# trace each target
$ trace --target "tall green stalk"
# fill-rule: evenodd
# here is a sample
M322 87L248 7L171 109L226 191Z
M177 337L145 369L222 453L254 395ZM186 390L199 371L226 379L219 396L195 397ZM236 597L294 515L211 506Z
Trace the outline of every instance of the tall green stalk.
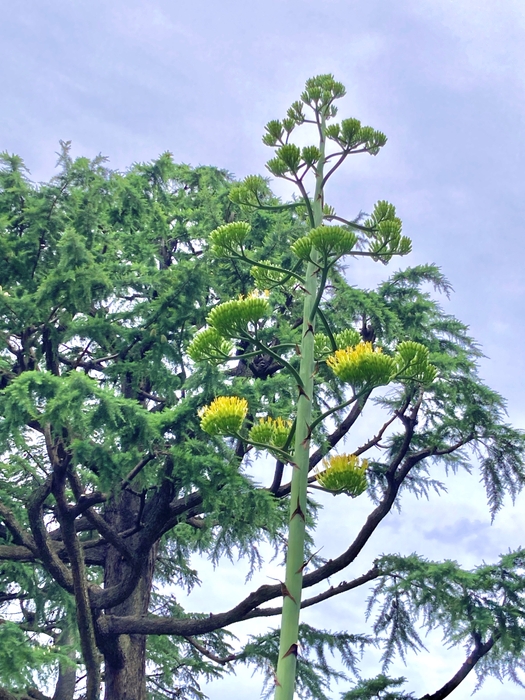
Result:
M314 357L315 303L318 293L319 253L312 248L311 259L307 264L302 330L300 372L303 387L299 389L294 456L294 465L291 483L288 542L278 662L276 674L276 685L275 700L293 700L297 662L299 621L303 579L309 461L315 362ZM311 208L314 228L322 224L323 214L323 181L325 138L324 134L325 122L323 114L319 125L321 154L316 171L316 184L313 204Z
M240 432L248 411L247 399L236 397L218 397L201 411L201 427L212 435L229 435L267 449L281 460L292 464L291 492L280 642L276 676L275 700L293 700L297 666L299 625L304 566L308 478L312 429L322 421L322 417L312 418L316 359L314 353L316 315L322 321L333 355L323 358L339 379L352 387L355 400L375 387L387 384L397 374L404 374L417 381L431 380L434 375L427 367L428 350L414 344L407 343L398 357L390 357L374 350L371 343L360 343L359 332L350 328L336 339L320 306L330 269L345 255L368 256L386 263L393 256L410 252L410 240L401 235L401 221L395 216L395 208L386 202L378 202L371 216L362 223L345 220L324 204L324 191L327 181L349 155L357 153L376 154L386 141L384 134L362 125L355 119L346 119L337 124L326 124L338 114L333 102L345 94L344 86L328 74L309 79L300 100L293 104L282 121L274 120L267 124L263 143L275 149L275 157L268 161L267 168L275 176L294 183L303 198L283 206L267 200L267 186L263 178L250 176L231 194L233 201L248 208L274 211L287 208L305 210L310 228L308 234L291 243L291 250L298 259L288 270L270 265L247 254L244 243L251 226L246 222L231 222L210 233L211 250L219 257L228 257L250 263L260 290L285 285L293 277L299 281L296 289L304 294L302 334L299 344L300 364L299 372L285 356L289 346L266 347L258 336L259 323L270 315L269 292L254 291L249 296L217 305L208 316L209 328L197 335L188 351L194 361L230 361L233 339L242 339L279 362L298 384L293 453L287 453L291 432L285 442L275 442L277 424L271 417L254 424L246 437ZM355 455L341 455L336 465L323 473L323 487L356 496L367 488L364 468ZM290 140L292 131L303 124L311 125L318 130L317 145L300 148ZM305 180L313 175L315 184L313 198L309 196ZM339 221L342 225L323 225L325 221ZM345 402L327 415L349 404ZM300 275L306 261L305 277Z

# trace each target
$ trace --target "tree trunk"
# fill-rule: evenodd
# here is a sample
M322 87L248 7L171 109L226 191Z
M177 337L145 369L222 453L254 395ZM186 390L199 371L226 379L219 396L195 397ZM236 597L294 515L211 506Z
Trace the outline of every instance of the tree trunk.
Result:
M105 700L146 700L146 635L116 635L105 637L101 650L104 655L104 666ZM110 614L139 616L147 614L149 605L156 551L152 550L150 554L139 583L130 597L122 603L106 612ZM140 515L140 499L138 495L125 490L117 501L109 505L106 511L106 520L120 532L134 528ZM118 584L129 570L129 566L118 552L109 546L106 559L104 575L104 584L106 588Z
M63 661L59 661L59 673L57 682L52 700L73 700L76 688L76 675L77 669L75 659L75 651L73 649L67 653L72 662L71 664ZM60 646L72 644L73 640L73 636L70 629L66 629L62 634L58 643Z

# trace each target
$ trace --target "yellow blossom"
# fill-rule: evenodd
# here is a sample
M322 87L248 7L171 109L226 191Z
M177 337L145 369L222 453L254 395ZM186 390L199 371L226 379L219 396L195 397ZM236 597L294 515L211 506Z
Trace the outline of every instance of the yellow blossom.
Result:
M388 384L395 371L395 363L392 358L383 354L381 348L374 348L370 342L361 342L355 346L338 350L327 359L327 363L339 379L357 389L367 386L371 388L377 386Z
M259 420L251 429L248 437L255 442L265 444L270 447L273 446L281 449L285 444L292 427L292 421L280 418L274 419L270 417L266 417Z
M366 471L368 467L368 460L361 460L355 455L342 454L333 456L323 460L323 464L324 470L316 474L316 478L319 484L324 488L335 493L346 493L351 496L355 497L363 493L367 487Z
M220 396L216 398L211 404L200 409L199 414L202 429L212 435L234 435L238 433L246 416L248 409L248 403L245 398Z

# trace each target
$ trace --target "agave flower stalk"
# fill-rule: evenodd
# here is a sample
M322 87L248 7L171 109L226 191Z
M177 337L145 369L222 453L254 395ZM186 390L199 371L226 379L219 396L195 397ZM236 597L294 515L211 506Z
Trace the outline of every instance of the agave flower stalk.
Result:
M298 396L294 456L294 465L291 482L288 542L278 662L277 667L275 700L293 700L298 649L299 622L303 579L309 461L315 362L314 355L315 315L320 283L318 279L320 254L314 247L311 252L306 272L301 346L300 375L302 383ZM325 115L321 112L319 130L320 156L317 167L314 199L311 205L311 222L314 228L321 225L323 218L323 172L325 148Z
M246 437L254 447L266 449L284 463L292 463L288 533L279 654L276 672L275 700L293 700L299 647L298 639L305 550L308 479L312 430L334 412L398 377L409 381L430 382L435 374L428 364L428 352L416 343L402 343L393 357L368 343L361 342L360 334L353 327L334 334L322 308L322 298L331 268L345 255L366 256L386 263L394 256L410 252L410 240L401 234L402 224L391 204L380 200L366 221L359 223L343 219L324 203L324 191L327 181L349 155L359 153L375 155L386 142L385 135L352 119L344 119L338 124L326 124L338 113L333 101L345 95L344 86L328 74L309 79L300 101L294 103L283 121L268 122L263 142L275 150L275 156L266 165L271 174L296 184L302 197L286 205L267 200L268 188L264 177L250 176L230 192L232 201L248 209L278 211L291 208L306 213L310 232L291 243L291 252L299 260L288 269L255 258L246 243L251 226L246 222L231 222L216 229L210 236L212 253L219 257L235 258L253 266L252 274L260 289L286 288L292 281L296 292L304 294L302 334L297 347L300 357L299 367L286 359L287 345L266 345L259 336L259 330L270 313L268 294L260 291L216 306L206 318L210 327L196 336L187 352L194 361L230 361L234 339L247 340L255 353L262 351L278 362L297 384L298 389L294 423L276 423L272 417L253 426ZM213 434L245 439L239 432L246 415L247 405L238 397L220 397L202 412L202 428ZM313 420L314 377L316 361L325 362L337 378L353 389L353 398ZM347 455L327 467L319 479L326 489L356 496L366 487L366 477L355 456ZM292 131L306 122L318 130L318 145L301 148L290 141ZM307 193L305 175L314 179L313 198ZM316 317L325 331L315 336ZM344 225L324 225L335 219ZM294 440L293 452L287 450ZM304 107L311 111L305 117Z

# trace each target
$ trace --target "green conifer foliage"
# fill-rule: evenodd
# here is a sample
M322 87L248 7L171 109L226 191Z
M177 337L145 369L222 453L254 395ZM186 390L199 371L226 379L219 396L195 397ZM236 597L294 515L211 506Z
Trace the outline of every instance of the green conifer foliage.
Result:
M220 169L176 165L170 154L120 173L109 170L103 159L72 159L68 144L63 144L56 177L35 186L19 157L2 154L0 173L0 657L0 697L17 700L54 694L54 700L94 700L203 698L201 684L247 664L266 673L266 689L285 699L334 697L332 681L346 682L346 699L414 698L383 670L373 679L358 680L358 661L370 644L382 646L385 665L421 645L419 627L441 627L448 643L468 650L457 674L426 700L446 698L471 670L515 679L522 668L524 637L523 552L508 553L500 562L465 572L457 564L386 554L371 569L333 588L327 580L354 563L377 527L407 490L422 495L441 488L433 467L480 468L493 515L524 485L524 436L505 422L504 401L480 381L476 364L481 352L462 323L444 313L428 289L449 293L449 283L433 265L419 266L393 273L374 290L359 290L346 279L342 265L367 256L384 263L410 250L394 206L380 200L370 215L344 220L325 201L327 182L349 155L379 153L386 136L352 118L335 123L343 86L328 75L311 79L284 119L268 123L263 141L276 151L267 165L272 175L294 181L301 195L288 204L274 196L266 179L254 175L237 184ZM261 584L230 608L217 613L182 608L177 589L189 591L200 582L193 555L245 559L252 573L264 564L262 542L289 559L284 581ZM336 558L324 562L317 553L315 489L371 500L369 516ZM374 631L316 629L300 621L300 609L370 584ZM344 439L370 402L380 406L380 423L371 427L370 438L351 454L345 452ZM236 622L282 616L281 630L253 636L243 645L233 636ZM273 467L263 484L251 477L251 460L265 452ZM292 144L294 131L305 124L315 129L318 142L302 147ZM333 668L326 659L331 651L343 661L344 671Z

